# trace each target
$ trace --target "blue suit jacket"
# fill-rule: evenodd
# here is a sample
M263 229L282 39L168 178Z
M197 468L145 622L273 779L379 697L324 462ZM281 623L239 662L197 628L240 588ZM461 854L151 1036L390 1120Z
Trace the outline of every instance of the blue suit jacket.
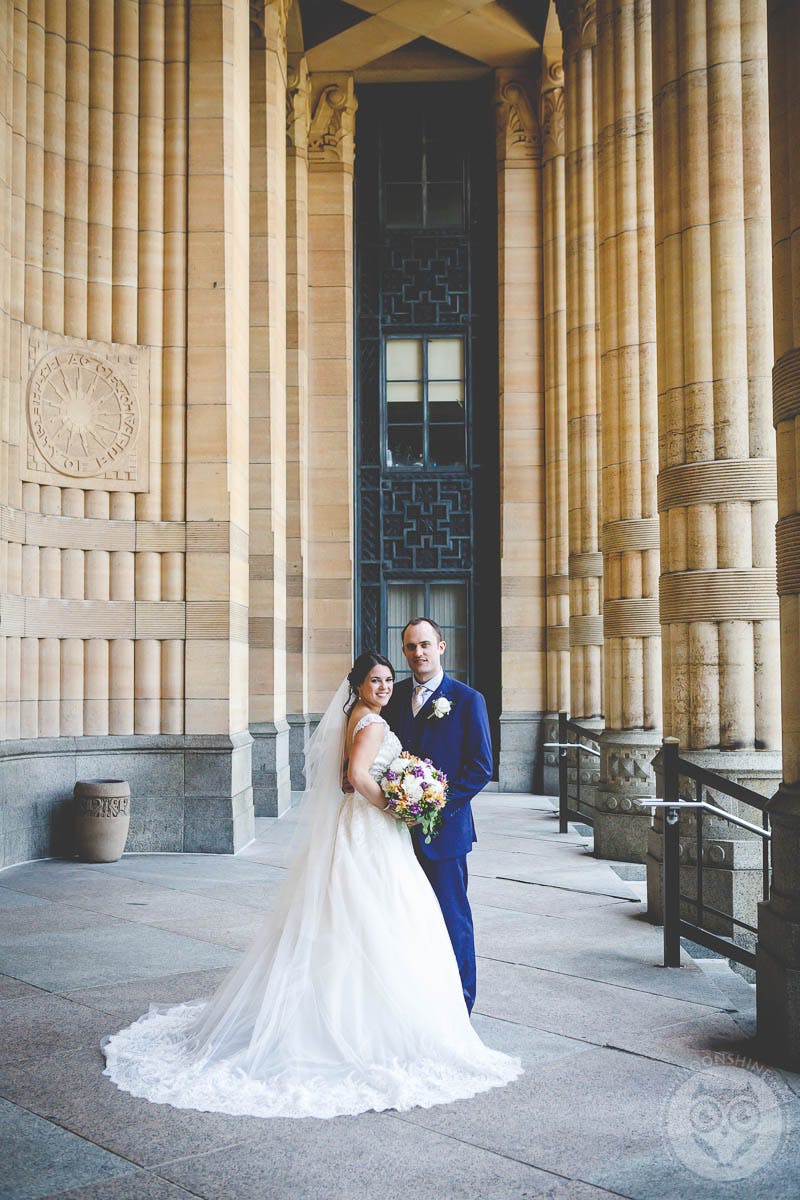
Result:
M462 857L470 851L476 838L470 802L491 778L493 765L490 731L485 700L480 693L444 674L442 683L414 718L411 708L413 682L410 678L399 682L383 714L407 751L428 759L448 776L448 799L443 814L443 825L428 845L417 827L411 830L416 851L434 860ZM448 715L440 719L432 715L434 699L443 696L450 700L452 707Z

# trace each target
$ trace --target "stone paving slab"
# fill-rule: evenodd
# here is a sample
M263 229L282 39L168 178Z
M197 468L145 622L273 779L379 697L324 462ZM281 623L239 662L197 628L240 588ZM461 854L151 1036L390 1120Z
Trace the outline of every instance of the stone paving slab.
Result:
M474 1200L478 1197L534 1197L546 1195L553 1179L546 1173L520 1162L429 1130L423 1130L395 1116L375 1113L326 1121L304 1121L299 1131L297 1122L275 1119L257 1140L158 1167L160 1174L211 1200L282 1200L299 1196L306 1200L377 1200Z
M131 1171L131 1164L82 1138L75 1135L0 1098L0 1142L3 1148L3 1170L0 1174L0 1200L40 1200L77 1185L108 1180L114 1176ZM12 1162L14 1171L8 1170Z
M768 1071L753 1055L754 989L720 960L685 961L680 971L661 968L662 931L645 921L641 882L626 881L589 853L590 839L574 830L561 838L549 800L492 793L475 803L480 842L469 863L479 958L478 1000L473 1020L487 1043L522 1057L526 1073L512 1084L458 1104L324 1121L266 1121L171 1109L126 1096L103 1076L99 1040L157 1003L174 1003L212 993L273 902L292 843L297 815L257 821L257 840L237 856L129 855L116 864L32 863L0 874L0 1018L11 1034L3 1043L8 1061L0 1065L0 1120L21 1161L15 1176L5 1175L0 1200L218 1200L311 1200L461 1200L608 1200L612 1195L655 1200L689 1197L797 1197L800 1075ZM791 1143L738 1183L708 1177L676 1156L669 1118L671 1097L688 1095L684 1109L732 1075L736 1087L754 1092L764 1138L772 1125Z
M0 1027L2 1031L0 1042L0 1065L31 1061L36 1062L53 1051L66 1050L85 1045L97 1045L100 1037L105 1035L106 1018L99 1013L59 995L40 992L34 996L6 1000L0 1004Z
M49 1200L185 1200L195 1194L177 1186L148 1171L136 1170L131 1174L59 1193ZM597 1195L611 1195L597 1191Z
M238 956L228 949L155 928L131 923L109 928L104 927L78 931L40 933L0 944L0 971L47 990L60 991L149 976L156 977L176 969L190 970L233 964Z

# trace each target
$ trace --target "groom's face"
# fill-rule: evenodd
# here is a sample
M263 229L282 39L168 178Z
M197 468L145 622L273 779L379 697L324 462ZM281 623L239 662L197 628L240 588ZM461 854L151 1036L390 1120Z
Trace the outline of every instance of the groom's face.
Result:
M436 632L429 623L425 621L407 627L403 636L403 649L404 655L414 675L421 683L436 676L441 668L441 658L447 644L443 641L439 641Z

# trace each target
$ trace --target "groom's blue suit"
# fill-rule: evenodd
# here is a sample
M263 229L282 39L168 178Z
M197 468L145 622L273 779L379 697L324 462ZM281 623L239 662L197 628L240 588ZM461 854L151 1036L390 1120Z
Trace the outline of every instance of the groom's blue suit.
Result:
M475 999L476 971L472 917L467 895L467 856L476 838L470 802L491 778L493 765L490 733L485 700L481 694L445 674L440 685L415 717L412 711L413 680L407 679L398 684L383 714L406 750L429 760L448 776L448 797L441 829L428 845L418 828L412 828L412 837L417 857L437 896L458 962L467 1009L471 1011ZM434 701L441 696L447 698L452 706L449 714L439 719L434 714Z

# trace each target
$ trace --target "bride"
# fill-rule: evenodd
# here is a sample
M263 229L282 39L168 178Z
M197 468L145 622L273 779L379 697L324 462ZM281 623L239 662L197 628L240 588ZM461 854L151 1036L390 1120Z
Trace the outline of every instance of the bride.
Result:
M385 811L385 799L377 781L402 746L379 713L393 692L394 670L377 652L360 654L309 742L299 847L277 900L259 935L211 999L158 1008L104 1041L105 1072L123 1092L180 1108L265 1117L332 1117L366 1111L423 1107L465 1098L516 1078L522 1071L520 1061L485 1046L469 1021L455 957L437 899L415 857L408 828ZM355 791L341 791L344 768Z

